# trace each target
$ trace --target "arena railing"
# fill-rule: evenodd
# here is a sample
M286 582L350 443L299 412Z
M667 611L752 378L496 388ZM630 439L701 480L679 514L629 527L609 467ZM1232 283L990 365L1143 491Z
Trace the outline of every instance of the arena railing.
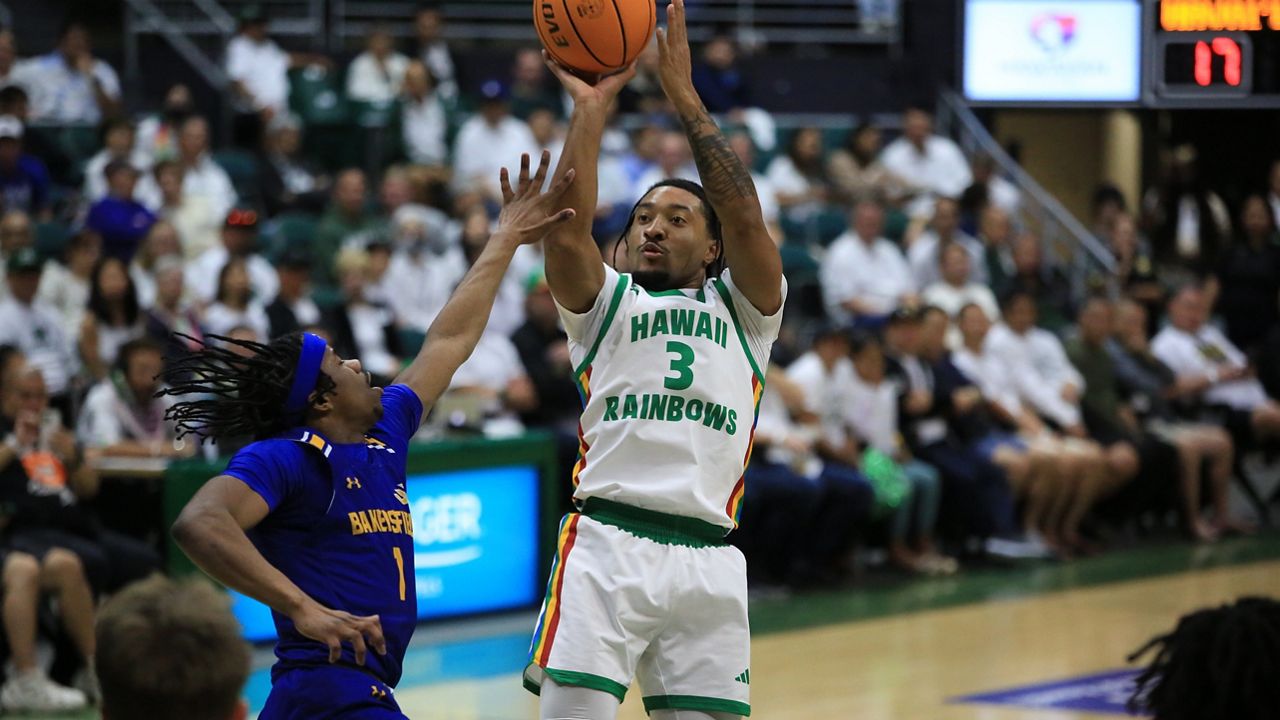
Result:
M1114 292L1115 261L1107 247L1008 154L956 92L948 90L941 94L937 109L937 125L939 133L952 137L971 159L978 154L989 155L994 161L998 172L1016 186L1021 195L1018 224L1037 233L1041 240L1044 257L1068 273L1078 298L1095 291Z

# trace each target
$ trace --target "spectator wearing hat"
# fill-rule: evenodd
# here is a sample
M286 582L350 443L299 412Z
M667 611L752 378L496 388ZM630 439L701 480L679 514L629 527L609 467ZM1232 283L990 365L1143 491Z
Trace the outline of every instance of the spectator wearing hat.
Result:
M313 267L314 278L319 285L332 286L337 283L331 262L346 245L361 243L385 228L385 220L369 209L367 204L368 186L364 172L356 168L347 168L338 173L335 180L329 206L319 222L312 247L313 257L322 260Z
M66 415L68 410L70 382L76 370L76 364L71 354L71 343L61 324L61 319L54 308L37 299L43 262L34 248L24 247L14 252L8 259L6 265L10 296L0 302L0 345L11 345L22 351L31 365L39 370L49 393L54 399L54 404Z
M105 256L121 259L126 265L130 263L141 242L145 238L156 218L154 214L134 198L134 192L139 176L139 170L128 161L116 159L108 163L104 171L108 186L108 195L92 205L85 222L85 226L95 231L102 237L102 251Z
M525 122L511 115L509 111L509 90L500 80L490 79L479 88L480 101L479 112L463 124L456 137L453 154L454 162L453 190L458 193L476 193L483 199L496 203L502 201L498 181L500 169L526 152L534 159L538 146L531 131Z
M896 245L882 236L884 225L884 210L878 202L863 199L856 204L852 213L851 228L833 242L822 265L820 279L826 308L829 316L836 321L871 329L879 328L893 311L904 305L911 305L918 301L917 288L906 259Z
M24 62L16 74L18 82L31 94L31 119L38 122L98 124L104 117L114 116L120 109L121 88L118 77L109 64L92 56L91 38L85 23L71 19L60 28L56 50L46 55Z
M22 122L12 115L0 116L0 203L6 210L20 210L42 220L50 218L51 214L49 195L50 187L49 173L43 162L34 156L24 153L23 146L24 127Z
M348 69L346 81L346 94L350 99L364 102L383 103L392 101L399 95L409 61L408 57L396 51L394 38L388 26L378 24L372 27L366 38L366 49L354 58Z
M136 133L132 122L123 118L111 118L103 124L101 134L103 148L88 161L84 169L83 198L90 203L100 200L108 194L109 190L105 171L108 164L115 159L127 162L140 173L145 172L150 166L149 158L136 146Z
M321 212L332 180L302 152L303 128L297 116L290 113L282 113L275 116L269 124L264 138L259 160L259 194L263 199L268 216L273 216L286 211Z
M252 296L260 301L275 297L279 289L279 280L275 268L256 251L260 219L256 211L245 209L235 209L227 214L221 234L222 244L206 251L188 265L186 277L186 283L188 290L197 303L206 304L214 300L218 289L217 285L223 269L231 258L244 258Z
M279 292L265 309L270 329L267 337L272 338L299 331L303 328L319 323L321 318L320 310L310 296L310 275L312 264L310 255L303 248L289 248L276 264L279 281Z

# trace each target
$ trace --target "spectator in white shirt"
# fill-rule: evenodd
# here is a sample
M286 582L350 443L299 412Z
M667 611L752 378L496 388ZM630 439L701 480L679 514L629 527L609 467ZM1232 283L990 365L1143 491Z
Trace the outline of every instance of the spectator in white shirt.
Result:
M414 17L414 26L417 50L416 55L417 59L424 63L438 83L440 93L443 98L451 100L458 96L458 80L452 53L443 37L445 19L441 8L433 3L419 5Z
M262 113L267 120L287 107L289 92L288 71L293 63L289 54L267 36L267 21L259 6L250 4L241 11L239 31L230 40L226 49L226 72L232 82L232 90L249 111Z
M667 179L680 179L697 180L699 176L687 138L683 133L671 131L662 132L659 141L656 162L638 177L632 188L633 197L638 199L644 196L653 185Z
M1051 333L1035 326L1036 306L1033 296L1023 292L1014 292L1004 298L1002 323L992 329L986 340L991 351L1005 359L1018 389L1019 398L1042 416L1052 421L1068 435L1083 438L1087 436L1082 422L1079 403L1085 380L1070 362L1060 341Z
M456 193L475 193L492 203L501 203L501 194L498 180L500 171L514 157L527 153L534 158L537 144L527 124L509 114L507 89L499 80L490 80L481 85L479 112L463 124L458 133L453 151L454 167L453 187Z
M554 112L544 107L539 107L531 110L528 115L526 121L534 138L536 149L539 154L544 150L550 152L550 167L556 167L563 149L566 129L556 116ZM551 179L547 178L546 186L550 185Z
M940 249L957 242L971 255L971 280L981 283L988 282L984 248L981 242L959 229L960 213L959 204L952 198L939 198L935 201L933 217L928 229L910 242L907 255L918 287L926 287L940 280L939 257Z
M775 226L778 220L780 206L777 190L770 179L755 171L756 157L755 147L749 134L744 131L739 131L729 135L728 142L745 168L749 170L760 202L762 215L768 225Z
M0 302L0 345L16 346L43 378L55 405L66 414L71 380L77 369L69 337L63 330L61 319L56 310L36 298L43 264L34 248L24 247L15 251L6 261L9 297Z
M1179 383L1189 392L1197 393L1206 404L1226 409L1226 427L1235 434L1258 440L1280 438L1280 405L1267 395L1244 354L1228 340L1222 332L1208 323L1208 305L1202 289L1188 285L1175 294L1168 306L1169 324L1156 335L1151 344L1152 353L1177 375Z
M228 175L211 157L209 151L209 128L206 120L199 116L192 116L185 120L180 130L178 162L182 171L181 197L184 203L190 200L207 206L207 213L214 218L223 218L237 202L237 195ZM136 195L147 207L155 208L167 203L163 190L152 175L147 175L139 184ZM184 245L191 239L184 237Z
M104 379L116 361L119 350L124 344L143 335L145 331L144 318L139 305L136 291L124 262L119 257L105 256L99 260L93 271L87 308L77 332L77 345L82 366L92 380Z
M409 61L408 57L395 51L393 36L389 28L382 25L375 25L367 35L366 49L352 61L347 73L346 94L352 100L367 102L387 102L392 100L400 93Z
M825 305L830 318L842 323L856 323L871 330L881 326L892 312L899 307L918 303L917 288L906 259L896 245L881 236L884 225L884 210L878 203L865 199L856 205L852 214L851 229L836 239L829 248L822 264L820 277Z
M160 112L143 117L138 123L136 136L136 148L145 157L147 168L161 161L175 159L178 155L178 137L180 128L183 122L194 113L194 104L189 87L181 82L170 87L166 93Z
M202 313L203 331L208 334L228 335L231 330L238 327L248 327L253 329L258 338L269 338L270 324L263 305L253 295L246 258L242 256L231 256L217 274L217 288L214 300Z
M108 188L104 170L112 160L126 161L140 173L145 173L150 166L146 155L135 146L135 129L127 119L116 118L105 122L102 134L104 147L85 164L84 175L83 201L91 203L106 197Z
M933 118L923 109L913 108L906 111L903 118L903 135L888 145L882 153L881 162L886 169L910 188L910 201L905 208L912 218L926 217L931 213L937 196L958 198L973 181L969 166L959 147L952 140L933 134Z
M1000 209L1010 215L1015 215L1019 208L1021 200L1020 192L1015 185L998 174L994 158L988 154L983 153L974 157L971 166L973 181L971 188L981 187L984 191L987 204Z
M1096 445L1071 438L1063 438L1050 430L1031 408L1021 401L1016 367L988 343L992 322L977 305L971 304L961 309L957 319L964 343L952 356L955 366L978 386L988 409L998 421L1017 430L1016 447L1027 449L1030 464L1025 483L1014 485L1014 492L1023 500L1023 523L1029 539L1035 542L1043 540L1057 555L1066 556L1071 552L1068 536L1078 540L1078 527L1066 523L1072 509L1082 505L1086 509L1091 504L1094 488L1102 482L1103 461ZM994 442L1007 442L998 436L993 437Z
M812 217L821 210L830 193L823 152L821 131L816 128L803 128L796 130L788 144L786 152L773 158L766 171L766 176L773 185L783 215L795 222L802 222Z
M889 556L894 563L910 571L934 574L953 574L958 566L954 560L936 552L933 535L941 499L940 472L928 464L911 458L898 431L899 386L886 378L886 360L882 346L876 336L866 333L858 335L851 347L854 370L851 380L850 401L845 410L848 421L868 447L894 462L910 489L890 518Z
M522 428L517 414L535 410L538 400L534 386L523 366L516 348L507 335L489 327L482 335L471 355L454 373L447 392L449 396L470 395L482 406L485 419L484 425L489 432Z
M62 327L67 337L74 337L78 334L89 300L93 270L101 256L101 237L90 229L83 229L72 236L68 241L59 262L46 262L40 282L38 300L56 310L62 320Z
M89 391L82 408L77 427L77 436L86 446L110 457L159 458L180 458L192 455L197 445L177 440L176 424L165 419L166 410L177 401L173 396L154 397L163 388L157 378L164 366L163 347L151 340L143 338L130 341L120 348L116 374L102 380Z
M402 102L402 119L403 137L408 158L415 164L441 169L448 164L448 149L446 138L448 127L448 116L436 79L422 62L415 60L407 64L404 75Z
M30 95L31 105L30 120L34 122L95 124L119 112L121 92L118 76L107 63L93 57L89 32L85 25L77 21L69 21L61 29L56 50L50 54L22 62L11 75L16 84L22 85Z
M400 212L393 220L392 234L394 249L385 282L390 291L390 303L400 326L425 334L452 292L467 270L466 260L460 248L445 237L446 227L425 222L426 218L416 214Z
M188 264L185 279L188 291L195 302L202 305L214 301L218 292L219 277L229 260L233 258L244 258L253 298L262 303L268 302L275 297L279 290L279 280L275 268L264 258L256 253L259 218L255 211L238 209L228 213L221 234L222 243L209 249Z
M986 285L970 280L971 257L965 248L952 242L942 250L939 260L942 278L925 289L923 295L923 304L940 308L949 317L955 317L961 308L969 304L976 304L993 320L1000 316L998 303L992 290ZM951 325L947 335L947 346L954 349L960 345L961 339L958 328Z

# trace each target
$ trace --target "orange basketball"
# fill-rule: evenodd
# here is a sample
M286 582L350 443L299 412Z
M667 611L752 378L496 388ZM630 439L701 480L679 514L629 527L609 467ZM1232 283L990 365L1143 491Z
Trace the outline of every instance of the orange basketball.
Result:
M533 0L534 23L542 43L552 57L561 65L584 74L607 74L625 67L635 59L648 43L655 27L656 13L654 0Z

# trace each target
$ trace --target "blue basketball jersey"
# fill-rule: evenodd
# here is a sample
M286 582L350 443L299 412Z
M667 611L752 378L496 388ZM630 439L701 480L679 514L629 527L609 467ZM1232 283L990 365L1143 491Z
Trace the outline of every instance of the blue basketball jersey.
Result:
M388 685L395 687L401 675L403 657L417 621L413 547L413 524L405 485L408 442L419 426L423 410L419 397L405 385L386 387L382 396L384 415L361 443L335 445L309 428L299 428L279 438L256 442L235 454L224 474L240 479L261 496L271 510L264 520L248 534L264 558L320 604L358 616L379 615L388 653L381 656L369 648L365 668ZM297 633L290 618L272 611L278 637L273 678L293 666L328 665L328 647ZM340 662L355 665L353 650L344 644Z

